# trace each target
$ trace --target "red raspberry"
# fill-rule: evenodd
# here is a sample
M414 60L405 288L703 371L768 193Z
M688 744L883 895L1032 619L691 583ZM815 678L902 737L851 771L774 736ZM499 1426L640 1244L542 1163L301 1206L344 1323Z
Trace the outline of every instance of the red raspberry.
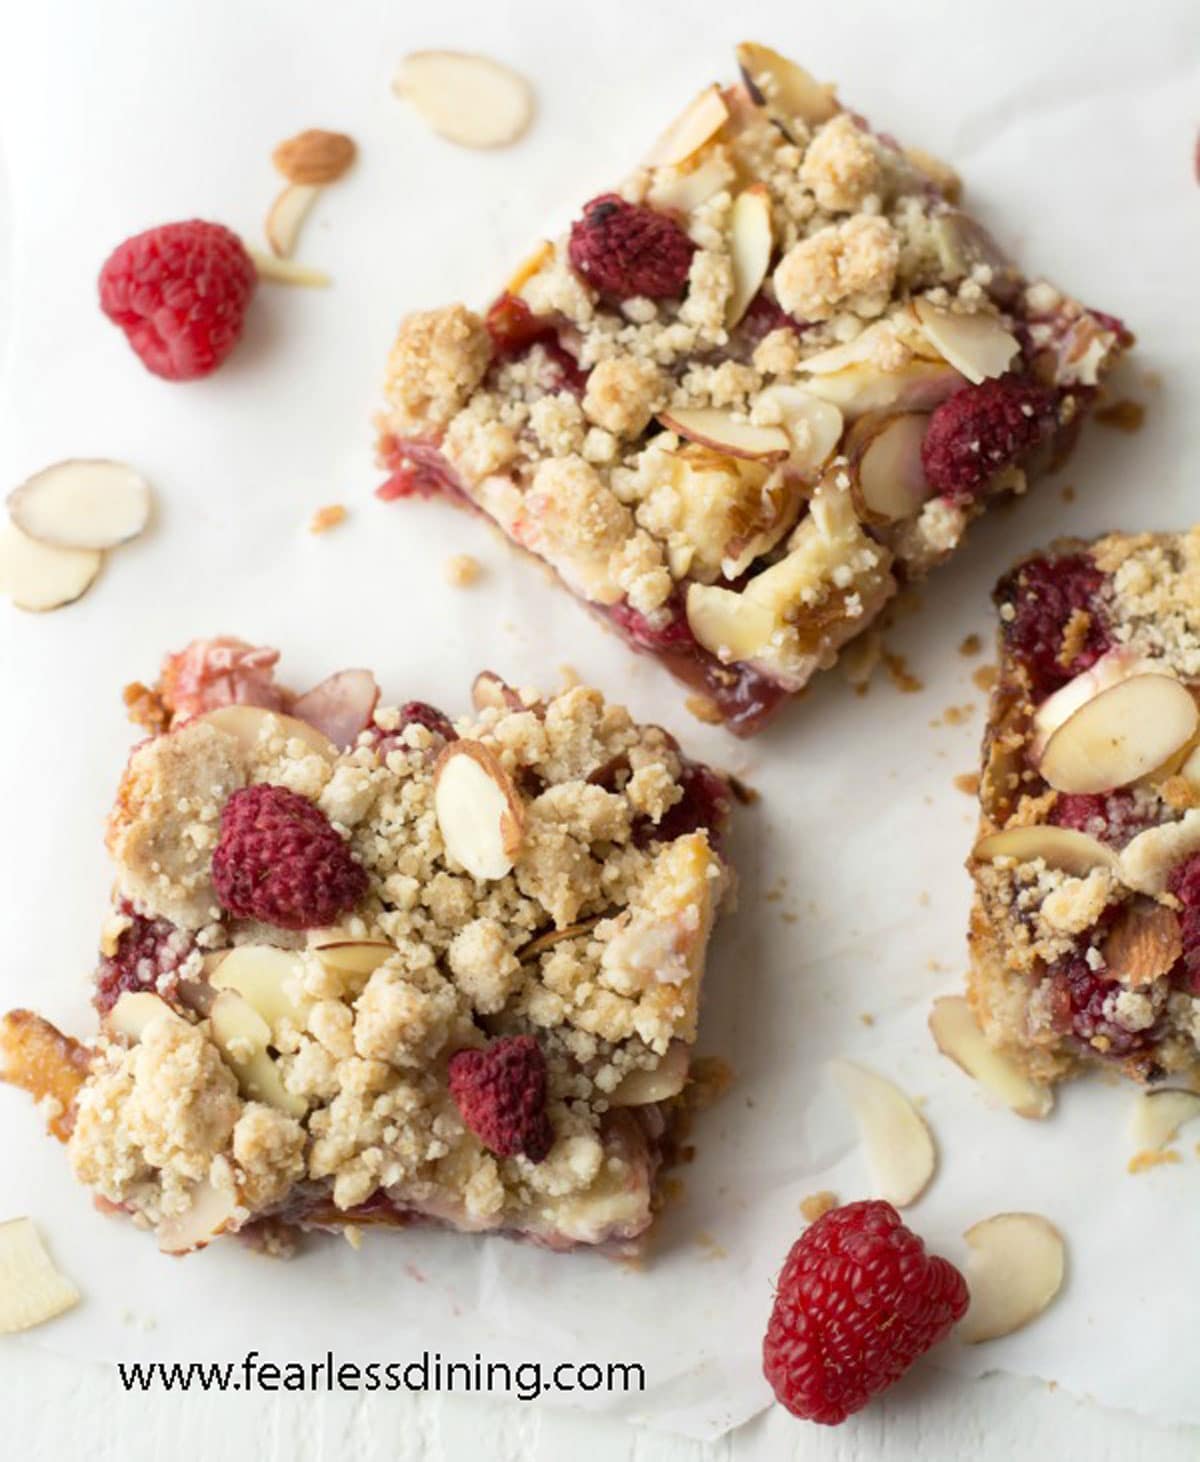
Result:
M998 582L993 597L1001 612L1002 631L1009 650L1028 670L1034 697L1040 700L1090 666L1111 646L1109 628L1098 599L1108 580L1087 554L1072 554L1052 559L1041 556L1027 560ZM1061 661L1065 631L1077 612L1086 613L1090 619L1080 647L1066 665Z
M100 305L105 314L124 331L131 347L150 371L169 380L186 380L208 375L220 365L241 336L245 312L257 284L256 268L238 236L222 225L194 220L160 226L126 240L106 260L99 277Z
M377 755L381 761L385 760L389 753L401 744L401 734L407 726L414 723L422 725L434 735L448 742L459 739L448 718L434 706L420 701L410 701L401 706L399 713L400 719L398 724L393 730L386 730L374 724L368 730L372 737Z
M103 1014L110 1010L123 992L148 990L169 994L174 983L172 977L195 947L191 936L166 919L150 918L136 912L130 903L123 903L120 912L131 921L120 934L114 954L103 957L96 972L93 1001L97 1010Z
M829 1211L804 1232L790 1250L778 1280L776 1297L763 1346L764 1373L780 1402L796 1416L828 1425L837 1425L899 1379L921 1355L942 1339L967 1310L969 1296L964 1278L948 1260L926 1254L922 1240L904 1225L895 1209L884 1201L860 1201Z
M732 795L727 781L708 767L700 763L684 762L678 779L684 795L662 818L659 823L637 828L636 842L653 839L666 842L699 830L705 830L713 840L717 839L729 820L732 810Z
M994 473L1035 446L1055 425L1055 398L1050 391L1009 374L964 389L947 398L933 411L922 445L922 460L929 485L951 501L969 501Z
M1084 832L1118 849L1134 836L1154 823L1139 811L1137 801L1130 789L1119 789L1107 794L1059 794L1049 819L1054 825Z
M220 905L236 917L253 919L293 930L326 927L355 905L367 890L367 874L353 859L347 845L317 807L287 788L261 783L233 792L222 810L219 839L212 860L212 879Z
M626 202L614 194L604 194L585 205L583 216L572 225L569 246L570 263L581 276L603 295L620 300L641 296L653 299L678 297L684 292L696 246L675 220L650 208Z
M1069 957L1051 968L1047 978L1051 981L1049 1005L1056 1028L1076 1037L1102 1055L1122 1057L1144 1049L1156 1040L1154 1027L1133 1032L1113 1019L1105 1005L1125 988L1120 983L1092 970L1081 955ZM1098 1037L1100 1045L1093 1044Z
M555 1137L546 1111L547 1077L545 1058L534 1036L500 1037L483 1050L468 1049L455 1052L448 1064L449 1089L467 1127L494 1153L504 1158L522 1154L535 1164L546 1158Z
M1184 906L1179 916L1182 941L1182 954L1180 962L1182 978L1180 982L1191 994L1200 995L1200 854L1195 854L1171 870L1168 880L1168 888Z

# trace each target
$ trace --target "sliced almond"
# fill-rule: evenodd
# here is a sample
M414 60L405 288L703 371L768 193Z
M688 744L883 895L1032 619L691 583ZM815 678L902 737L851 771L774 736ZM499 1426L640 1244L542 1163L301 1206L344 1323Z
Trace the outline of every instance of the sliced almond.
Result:
M839 407L800 386L777 383L761 392L756 400L756 410L778 411L781 425L791 443L787 463L791 472L804 477L813 477L820 472L837 448L842 436L844 420Z
M1065 1246L1060 1232L1045 1218L1033 1213L1003 1213L977 1223L963 1234L969 1249L966 1275L970 1294L970 1308L955 1332L966 1344L975 1344L1011 1334L1040 1315L1059 1293L1065 1275Z
M1059 870L1076 877L1084 877L1096 868L1117 869L1118 854L1097 839L1078 830L1053 826L1031 825L1004 829L981 838L972 850L971 856L975 861L988 862L1002 858L1014 860L1018 864L1042 860L1048 868Z
M807 374L818 375L835 374L851 366L874 362L897 353L898 339L896 322L890 317L866 326L852 339L807 356L799 363L799 369Z
M588 933L597 925L599 919L594 919L556 929L551 929L535 937L517 951L518 959L522 962L528 962L536 959L547 950L566 940L575 938Z
M1074 677L1038 705L1033 718L1032 755L1039 756L1050 736L1077 710L1102 691L1135 675L1156 672L1162 665L1126 647L1120 647L1104 654L1089 668Z
M179 1255L200 1249L227 1229L235 1214L237 1203L235 1194L215 1187L205 1179L192 1189L188 1206L182 1211L163 1220L156 1230L160 1250L165 1253Z
M1171 675L1143 672L1118 681L1090 697L1043 740L1037 738L1030 750L1042 778L1055 790L1071 793L1096 793L1126 786L1158 767L1192 740L1199 721L1196 704L1189 690Z
M212 1005L210 1016L213 1041L236 1076L243 1096L248 1100L260 1101L299 1119L306 1113L307 1105L301 1097L286 1090L277 1065L268 1052L273 1033L266 1021L243 996L232 988L220 990Z
M840 407L847 419L854 419L869 412L894 410L929 411L967 384L965 378L951 366L944 363L914 358L893 370L884 370L871 363L861 362L827 374L818 374L804 378L807 390Z
M1193 809L1185 813L1182 819L1150 828L1132 838L1121 851L1118 862L1120 879L1128 887L1138 892L1156 897L1164 892L1172 869L1185 859L1200 850L1200 810Z
M298 952L261 944L237 945L228 952L210 978L210 984L214 990L232 989L242 996L263 1019L274 1037L285 1022L303 1030L312 1001L303 992L303 966Z
M1200 745L1197 745L1187 756L1180 767L1178 775L1186 781L1194 791L1200 790Z
M66 549L106 550L135 538L144 530L149 517L152 496L148 482L130 466L105 459L72 459L41 470L11 492L7 500L11 519L25 535L43 544Z
M681 408L661 413L659 419L663 426L690 440L737 458L771 461L781 461L787 457L790 449L790 440L782 428L772 426L760 427L739 419L730 411L712 407Z
M162 998L150 991L124 991L103 1019L104 1028L111 1034L119 1036L134 1044L140 1042L150 1024L157 1020L177 1020L181 1019Z
M671 1099L682 1090L687 1081L690 1059L690 1048L684 1041L673 1041L655 1067L648 1069L639 1069L629 1072L608 1096L609 1105L614 1107L646 1105Z
M689 625L698 642L724 664L752 659L767 646L776 629L777 617L772 607L748 599L744 594L714 586L693 583L688 586L685 608Z
M919 297L914 303L915 314L926 336L944 359L974 384L1002 375L1020 349L1018 340L993 316L986 314L959 314L933 305Z
M550 260L554 254L554 244L548 240L543 240L518 264L505 285L505 293L515 296L519 295L525 284L539 272Z
M248 705L229 705L206 713L195 719L202 721L235 738L242 752L249 756L265 749L270 740L277 737L285 742L296 740L328 761L336 760L338 750L329 739L306 721L259 707Z
M914 516L932 493L925 475L921 450L928 422L926 414L900 413L860 418L859 426L868 421L871 426L859 432L850 459L851 490L861 517L874 525L884 525Z
M440 754L434 770L434 808L447 853L474 877L491 881L509 874L523 842L524 814L521 798L493 753L479 742L461 739L447 745Z
M99 573L103 554L93 550L54 547L29 537L14 524L0 525L0 593L7 594L18 608L35 612L46 612L74 602L84 594Z
M879 1196L901 1208L913 1203L928 1186L936 1167L935 1148L930 1130L907 1096L894 1083L867 1068L843 1059L830 1063L834 1079L855 1115Z
M719 192L731 186L735 179L735 173L724 148L718 145L711 148L691 164L680 168L661 168L653 174L645 200L654 208L690 214Z
M644 165L648 167L678 166L692 157L722 128L730 113L719 86L711 85L703 90L669 126L659 138L644 159Z
M394 93L409 102L436 133L455 143L472 148L492 148L512 144L525 133L534 115L534 96L528 81L512 69L479 54L433 50L412 53L403 59L392 85Z
M372 940L331 940L314 944L312 948L323 965L337 973L353 975L368 975L397 953L396 948L386 941Z
M245 246L261 279L298 286L316 288L328 287L332 282L328 273L258 249L246 242Z
M471 690L472 702L476 710L494 709L503 711L522 710L524 706L518 693L499 676L490 671L483 671L476 675Z
M1055 1103L1052 1089L1031 1080L1018 1066L989 1043L977 1023L966 999L959 996L946 996L934 1000L928 1024L938 1048L986 1091L997 1098L1018 1115L1027 1118L1045 1118Z
M45 1249L36 1228L30 1219L22 1217L0 1223L0 1334L10 1334L32 1329L73 1308L80 1300L77 1288L57 1270Z
M296 700L292 706L293 716L311 726L338 748L347 749L354 745L360 733L370 725L380 692L372 672L364 669L349 669L329 676Z
M795 139L795 128L788 123L798 119L810 129L828 120L839 110L833 88L819 83L805 69L768 47L753 42L743 42L736 47L736 55L744 82L754 102L759 105Z
M1182 954L1182 936L1178 918L1170 908L1147 899L1135 899L1126 906L1105 938L1102 947L1107 977L1133 987L1152 983L1169 972Z
M320 185L334 182L346 173L356 159L357 149L354 140L345 134L322 129L308 129L278 144L272 154L272 160L279 172L294 185Z
M734 202L730 222L730 251L733 279L733 289L726 306L726 327L732 329L741 319L751 301L758 292L768 271L773 245L770 197L765 184L758 183L742 191Z
M321 190L318 184L291 183L277 195L267 215L265 226L265 234L272 253L278 257L286 259L292 256L301 229L306 218Z
M1175 1138L1182 1126L1200 1117L1200 1094L1175 1088L1156 1091L1139 1093L1135 1100L1130 1127L1130 1135L1137 1151L1161 1151Z

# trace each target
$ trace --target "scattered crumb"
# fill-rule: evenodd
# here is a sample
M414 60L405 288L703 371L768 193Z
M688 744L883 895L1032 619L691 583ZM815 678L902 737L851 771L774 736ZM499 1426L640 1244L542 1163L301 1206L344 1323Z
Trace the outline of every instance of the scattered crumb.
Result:
M982 648L982 637L976 633L969 633L958 646L959 654L965 657L970 657L979 653Z
M723 723L724 718L717 704L707 696L701 695L690 695L684 700L685 708L698 720L706 724L719 725Z
M582 683L580 675L576 668L568 663L564 663L557 668L561 678L564 690L573 689Z
M781 919L785 924L792 925L797 923L799 918L797 914L790 912L782 912Z
M1141 429L1145 416L1145 407L1141 403L1128 399L1121 399L1096 409L1093 414L1096 421L1102 424L1130 434L1135 433Z
M157 735L165 730L170 720L170 714L157 692L139 682L131 682L124 687L123 700L129 720L147 731L152 735Z
M975 711L974 703L965 703L961 705L951 705L942 712L942 723L948 726L957 726L965 723Z
M1176 1148L1166 1148L1161 1150L1146 1150L1139 1152L1132 1157L1128 1164L1128 1172L1133 1175L1161 1165L1172 1165L1181 1163L1181 1156Z
M917 693L923 689L923 682L909 671L904 656L883 649L882 659L893 685L901 692L906 694Z
M689 1078L685 1091L686 1104L690 1111L704 1110L723 1097L735 1081L735 1071L722 1057L702 1057L695 1058L691 1065Z
M1063 502L1069 504L1075 501L1076 497L1076 490L1074 486L1067 484L1061 490L1060 496Z
M786 888L786 881L782 876L775 884L767 890L765 897L766 902L778 902L784 897Z
M860 1021L864 1026L869 1028L874 1026L875 1022L875 1018L873 1014L862 1012L859 1016Z
M310 533L320 535L341 524L348 515L348 511L344 505L338 504L331 504L319 508L315 510L309 522L308 528Z
M754 805L760 800L761 794L754 788L737 776L728 773L727 779L731 790L735 798L741 805L748 806Z
M456 588L467 588L477 582L482 572L481 566L475 558L468 554L457 554L445 561L444 574L447 583Z
M931 896L928 891L923 891L919 894L917 902L920 907L929 907L931 902Z
M878 629L872 629L852 640L843 650L839 658L839 664L846 680L855 690L858 695L865 695L882 655L882 639Z
M954 777L953 784L956 790L973 797L979 793L980 779L978 772L967 772Z
M1149 370L1144 372L1141 378L1143 384L1146 389L1152 391L1157 391L1161 389L1163 384L1163 378L1160 372L1156 370Z
M801 1201L800 1212L807 1222L812 1223L829 1211L840 1205L837 1195L833 1192L828 1190L821 1190L808 1195Z
M982 691L989 694L998 680L999 672L996 665L989 664L978 667L973 673L971 681Z
M343 1237L353 1250L357 1251L361 1249L363 1241L362 1229L357 1225L348 1224L343 1227Z
M932 973L938 974L946 972L946 968L939 960L931 958L927 963L928 970Z
M713 1235L706 1231L701 1231L695 1235L694 1243L705 1251L705 1258L711 1260L727 1258L727 1251L716 1239Z

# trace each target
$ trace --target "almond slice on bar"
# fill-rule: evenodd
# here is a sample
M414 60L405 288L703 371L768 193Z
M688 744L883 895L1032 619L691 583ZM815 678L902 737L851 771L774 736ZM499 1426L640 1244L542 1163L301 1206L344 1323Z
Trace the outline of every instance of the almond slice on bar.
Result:
M734 457L753 460L780 461L789 456L790 439L782 428L774 426L757 426L736 417L730 411L713 407L679 408L660 413L659 419L663 426L692 441Z
M643 159L644 166L653 168L679 166L695 155L723 126L729 115L728 107L719 87L714 84L704 89L666 129Z
M778 412L779 423L789 440L790 447L787 465L791 472L806 477L814 477L825 465L837 447L842 435L844 423L842 412L837 406L799 385L777 384L765 389L758 395L756 409Z
M202 1180L191 1190L189 1204L184 1210L163 1220L156 1230L160 1250L166 1254L182 1255L204 1247L227 1228L236 1211L237 1201L234 1194L215 1187L206 1180Z
M277 195L266 217L265 234L272 253L279 258L288 259L292 256L302 225L322 189L318 184L291 183Z
M243 753L249 756L254 754L264 737L278 736L287 741L298 740L311 751L331 762L338 756L337 749L329 739L306 721L261 707L241 704L219 707L196 718L233 737Z
M977 1344L1013 1333L1040 1315L1059 1293L1065 1274L1065 1245L1059 1230L1041 1215L1020 1212L1000 1214L973 1225L964 1235L969 1251L966 1274L971 1297L970 1308L955 1332L964 1343Z
M975 385L1003 374L1020 348L1017 339L993 316L986 314L959 314L933 305L919 297L914 303L915 314L925 335L943 358Z
M103 1025L108 1033L120 1036L134 1044L138 1043L151 1023L156 1020L176 1020L181 1019L162 998L150 991L127 991L121 994L115 1003L103 1018Z
M1135 1100L1130 1126L1130 1135L1138 1151L1160 1151L1173 1141L1182 1126L1200 1117L1200 1094L1184 1089L1165 1089L1156 1091L1139 1093Z
M45 1249L35 1226L29 1218L23 1217L0 1223L0 1334L10 1334L28 1330L47 1322L77 1305L81 1297L76 1287L57 1270Z
M915 1202L928 1185L936 1168L935 1148L929 1128L907 1096L894 1083L866 1067L841 1059L831 1062L831 1073L857 1120L878 1195L901 1209Z
M18 608L33 612L48 612L77 601L92 584L100 571L103 555L97 550L54 547L29 537L14 524L0 525L0 594L6 594Z
M259 249L243 241L261 279L280 283L313 288L325 288L332 284L331 277L325 272Z
M1135 988L1152 983L1172 970L1183 951L1182 933L1179 920L1173 910L1162 904L1144 899L1135 899L1127 904L1106 935L1101 948L1106 967L1106 977Z
M403 60L392 84L395 94L408 101L436 133L462 146L487 149L512 144L525 133L534 115L534 97L529 83L518 72L479 54L432 50L412 53Z
M1200 849L1200 809L1189 809L1179 821L1166 823L1147 829L1130 840L1119 853L1118 866L1120 879L1127 887L1144 894L1156 897L1164 892L1172 869Z
M771 118L782 126L792 141L797 140L787 124L796 118L809 127L815 127L828 120L839 110L832 87L817 82L806 70L767 46L752 42L742 42L736 48L736 56L745 86L756 105L763 106Z
M397 952L394 946L385 941L373 940L328 939L310 946L323 965L340 974L368 976Z
M150 484L132 468L120 462L102 459L74 459L56 463L33 475L9 494L7 501L11 520L25 535L43 544L66 549L107 550L135 538L146 528L151 506Z
M757 183L743 190L734 202L730 220L730 251L733 279L733 289L726 306L726 327L731 329L739 322L766 277L772 252L773 242L770 198L765 184Z
M976 843L970 856L973 860L986 862L1002 858L1012 859L1019 864L1042 860L1048 868L1059 870L1076 877L1083 877L1097 868L1117 869L1119 860L1115 851L1095 838L1078 830L1050 825L1028 825L1008 828L985 836Z
M929 418L923 413L882 413L861 418L857 422L849 469L852 497L864 520L878 526L900 521L916 514L933 492L926 479L922 458L922 446Z
M270 945L244 944L230 950L210 978L209 983L214 990L234 989L262 1017L274 1036L286 1021L302 1031L312 1002L304 993L302 986L303 969L298 952Z
M977 1023L967 1000L960 996L946 996L934 1000L928 1023L938 1049L988 1092L1019 1116L1037 1119L1048 1115L1055 1103L1052 1088L1033 1081L1011 1060L991 1045Z
M475 878L492 881L509 874L523 842L524 814L521 798L494 754L479 742L460 739L443 748L434 769L434 799L436 816L447 853Z
M273 1034L266 1020L242 995L231 987L219 991L212 1005L210 1018L213 1041L236 1076L243 1095L247 1100L257 1100L298 1118L305 1115L308 1106L303 1099L285 1088L279 1069L268 1050Z

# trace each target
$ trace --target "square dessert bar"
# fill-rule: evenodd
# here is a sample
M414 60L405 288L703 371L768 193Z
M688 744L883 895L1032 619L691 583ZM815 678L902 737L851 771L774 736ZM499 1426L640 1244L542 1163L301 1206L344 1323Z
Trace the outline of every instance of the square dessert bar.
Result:
M1200 1075L1200 583L1200 528L1180 535L1110 535L1091 543L1065 541L1017 565L999 584L1000 669L990 708L980 792L981 826L971 863L976 890L971 929L970 1001L987 1036L1040 1081L1055 1081L1090 1061L1116 1065L1141 1082L1176 1073Z
M959 182L949 168L873 129L797 66L761 45L740 45L741 82L704 89L620 187L585 204L565 236L536 248L483 317L458 304L404 320L389 363L378 450L390 475L379 496L441 495L488 515L510 539L548 563L573 593L637 649L650 653L707 700L734 733L749 734L874 621L895 592L947 557L988 502L1064 459L1105 374L1132 339L1120 322L1016 271L981 227L957 206Z
M370 672L346 670L298 697L274 681L275 652L229 640L199 641L167 659L156 687L130 686L126 701L151 735L131 752L108 827L117 881L94 984L101 1033L85 1046L25 1010L0 1022L0 1073L39 1097L80 1181L180 1254L233 1231L277 1247L298 1230L430 1221L468 1232L503 1230L558 1250L583 1245L627 1246L649 1226L656 1206L656 1178L679 1132L709 932L731 877L718 845L731 803L726 781L683 755L671 737L580 685L544 700L485 673L474 682L474 713L454 723L426 703L383 708Z

